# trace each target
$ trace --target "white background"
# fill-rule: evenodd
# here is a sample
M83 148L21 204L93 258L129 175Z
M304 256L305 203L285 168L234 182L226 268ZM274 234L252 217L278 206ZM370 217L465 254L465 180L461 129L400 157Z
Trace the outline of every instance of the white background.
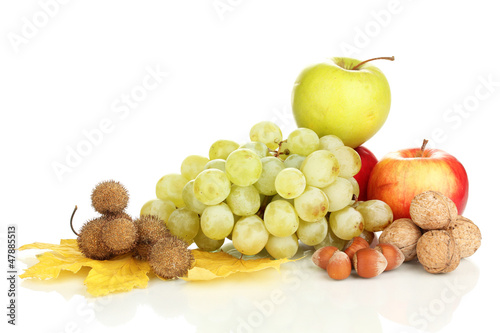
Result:
M19 281L18 327L11 327L2 311L2 325L19 332L122 331L126 329L143 329L146 324L157 329L188 332L315 331L398 332L475 330L495 325L498 314L488 301L498 299L496 256L498 237L495 195L498 184L495 161L500 101L500 60L498 10L493 1L284 1L207 0L203 1L66 1L1 1L0 15L1 208L2 251L6 251L5 240L7 224L18 224L18 246L33 242L58 243L61 238L74 238L67 222L75 204L79 206L75 225L95 215L90 206L90 191L97 182L115 178L127 186L132 198L127 212L137 216L143 203L155 197L155 184L162 175L178 171L184 157L191 154L207 155L210 144L220 138L246 142L251 125L262 120L273 120L281 126L285 135L295 128L289 98L295 78L303 67L331 56L350 56L361 59L395 55L396 62L381 61L376 64L387 76L392 92L392 108L388 119L379 133L364 145L380 157L394 150L418 146L424 137L432 139L431 144L459 158L469 174L470 194L465 215L477 223L483 232L483 246L452 273L437 276L425 273L418 264L408 264L396 271L368 280L352 277L340 283L329 279L307 261L284 265L281 274L272 270L205 283L165 282L153 278L147 288L96 300L86 294L82 275L53 282ZM140 91L144 80L152 70L160 73L157 84L148 80L150 90L126 108L125 97ZM89 147L84 133L93 133L105 122L108 130ZM86 155L67 164L68 151L87 148ZM34 252L19 253L20 269L33 262ZM62 174L55 171L57 162L68 167ZM7 302L4 280L1 305Z

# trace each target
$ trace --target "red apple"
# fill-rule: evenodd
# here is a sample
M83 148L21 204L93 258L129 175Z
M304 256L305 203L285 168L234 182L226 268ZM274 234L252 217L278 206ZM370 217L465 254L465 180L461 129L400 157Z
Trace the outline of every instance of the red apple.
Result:
M370 150L363 146L360 146L354 149L358 152L361 159L361 169L354 177L358 183L360 188L359 199L361 201L367 201L367 188L369 179L373 168L377 164L378 160L374 154Z
M453 156L439 149L425 149L426 140L421 148L405 149L390 153L383 157L375 166L372 171L368 184L367 196L369 200L378 199L387 203L393 211L394 219L409 217L409 207L414 196L425 191L432 190L441 192L448 197L456 204L459 214L463 213L468 197L468 177L463 165Z

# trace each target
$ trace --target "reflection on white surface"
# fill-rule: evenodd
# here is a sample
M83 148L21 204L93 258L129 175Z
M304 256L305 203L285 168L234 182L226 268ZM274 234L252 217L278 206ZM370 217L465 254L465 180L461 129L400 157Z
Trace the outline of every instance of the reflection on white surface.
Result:
M395 271L387 272L373 279L361 279L354 273L344 281L332 281L325 272L313 265L309 257L312 251L305 251L309 256L301 260L282 265L280 272L270 269L248 274L239 273L224 279L201 282L186 282L181 280L165 282L152 277L147 288L100 298L94 298L86 294L83 282L85 274L64 273L63 277L55 281L41 281L23 280L20 285L31 297L44 299L49 307L38 307L38 311L50 313L57 312L60 319L42 325L50 332L66 332L73 331L88 332L101 328L112 329L139 327L147 322L156 323L168 323L168 327L203 333L208 332L333 332L383 332L387 321L399 327L398 332L437 331L449 324L454 312L460 305L461 298L474 288L479 277L479 269L472 261L464 260L454 272L435 276L425 272L418 262L406 263ZM20 303L22 314L24 305L31 300L26 297ZM27 315L21 321L26 326Z

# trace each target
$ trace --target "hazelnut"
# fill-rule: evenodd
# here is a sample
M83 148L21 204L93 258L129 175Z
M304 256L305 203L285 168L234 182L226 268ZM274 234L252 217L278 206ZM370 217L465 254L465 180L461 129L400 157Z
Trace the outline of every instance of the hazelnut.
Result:
M383 243L385 244L380 244L375 247L374 249L382 253L386 259L387 261L387 266L385 270L385 271L389 271L394 269L398 267L404 262L405 258L404 254L402 252L399 248L392 244L391 244Z
M364 248L370 247L369 243L363 238L358 236L350 240L347 244L344 250L344 251L348 256L350 260L353 260L353 257L356 252L361 249Z
M374 232L367 231L365 228L359 236L360 237L364 239L370 244L374 241L376 236Z
M405 261L410 261L416 258L416 247L418 239L421 237L422 233L419 227L413 223L412 219L406 218L402 218L396 220L385 229L381 234L379 238L379 243L384 243L393 244L401 250L405 257Z
M445 229L448 225L450 223L455 221L458 215L457 208L453 201L440 192L434 191L426 191L415 196L410 205L410 210L409 210L412 221L421 228L426 230Z
M359 276L365 278L371 278L380 275L386 268L388 263L386 259L382 253L372 248L364 248L355 252L353 259L353 264L356 271Z
M424 233L420 238L417 244L417 256L419 261L424 267L427 272L434 273L445 273L453 271L460 264L460 251L451 233L445 230L431 230Z
M332 256L334 252L338 251L338 248L333 246L325 246L315 251L312 256L312 260L314 264L323 269L326 269L329 261Z
M481 233L478 227L471 220L466 218L462 216L458 216L456 221L449 224L446 230L450 232L459 248L460 252L461 258L465 258L470 256L475 253L481 244Z
M333 279L337 280L341 280L345 279L350 275L352 268L351 261L346 253L341 251L335 251L329 261L326 269L329 276Z

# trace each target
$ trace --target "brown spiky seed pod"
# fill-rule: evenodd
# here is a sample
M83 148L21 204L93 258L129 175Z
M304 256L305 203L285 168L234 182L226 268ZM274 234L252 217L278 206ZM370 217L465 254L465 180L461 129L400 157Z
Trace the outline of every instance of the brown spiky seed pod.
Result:
M409 210L412 221L421 228L426 230L445 229L448 225L450 223L455 221L458 215L457 207L454 202L442 193L435 191L426 191L415 196L410 205L410 210Z
M91 201L92 205L96 211L102 214L115 214L123 211L127 207L129 198L128 192L126 188L120 183L114 180L110 180L99 183L93 190L91 196Z
M114 255L118 255L130 252L134 249L137 243L138 238L138 234L136 225L130 220L126 218L118 218L105 222L102 228L102 232L101 237L104 243L110 250Z
M155 245L151 249L149 255L149 263L154 273L159 277L163 279L172 279L185 276L194 263L194 258L186 243L174 236L170 236L157 241Z
M102 217L109 221L120 218L123 218L133 221L133 218L128 214L124 212L117 212L119 213L105 214Z
M153 215L144 215L134 220L139 235L137 248L136 255L142 260L148 260L149 253L150 249L158 240L171 236L171 235L164 221Z
M447 229L452 235L460 250L461 258L465 258L470 256L475 253L481 244L481 233L478 227L471 220L466 218L462 216L458 216L457 220L449 225Z
M424 233L420 238L417 244L417 256L419 261L424 267L427 272L434 273L445 273L450 272L457 268L460 262L460 251L458 246L455 242L453 236L447 230L431 230Z
M91 220L90 220L83 225L79 233L77 240L78 246L83 255L88 258L98 260L105 260L111 258L112 254L110 250L106 247L102 241L101 234L103 226L106 221L104 218L96 218Z

